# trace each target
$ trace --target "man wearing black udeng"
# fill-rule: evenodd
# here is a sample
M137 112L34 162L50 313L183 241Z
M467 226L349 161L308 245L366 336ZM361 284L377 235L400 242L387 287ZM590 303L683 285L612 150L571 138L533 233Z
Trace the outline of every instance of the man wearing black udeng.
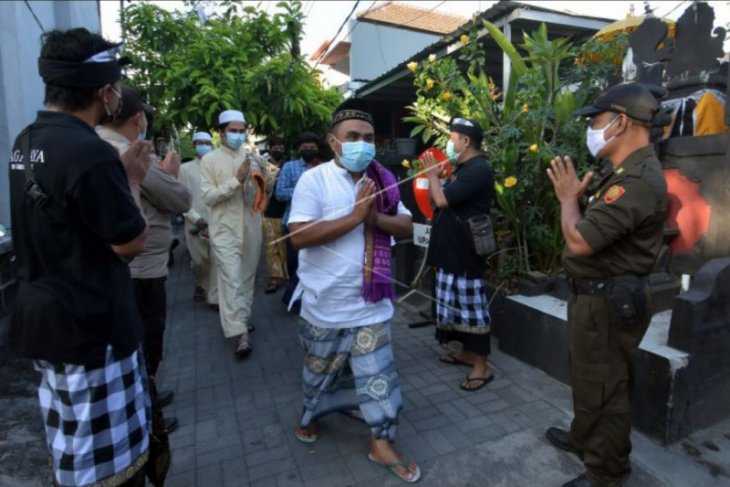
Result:
M462 348L458 353L442 355L439 360L446 364L471 367L470 371L460 385L461 390L473 392L482 388L495 378L487 361L490 350L491 321L484 279L485 257L478 252L468 223L471 218L487 218L494 198L492 170L480 150L484 136L482 128L476 120L454 117L449 124L450 134L446 149L447 156L455 164L456 169L445 186L441 186L438 175L442 167L430 153L424 154L424 165L430 169L427 173L431 197L438 209L432 229L427 262L436 268L436 303L437 324L436 339L443 344L453 341L461 342Z
M39 398L53 470L54 483L59 486L96 485L144 486L144 471L150 452L151 419L144 361L140 348L143 328L135 302L129 268L124 260L142 252L147 226L139 208L139 186L149 167L149 145L137 140L121 158L114 148L99 138L93 127L120 110L121 66L115 56L121 47L81 28L64 32L54 31L44 35L38 70L44 82L46 111L39 111L36 121L21 132L14 144L10 164L10 190L13 243L19 267L19 290L11 319L10 346L18 355L32 359L41 376Z

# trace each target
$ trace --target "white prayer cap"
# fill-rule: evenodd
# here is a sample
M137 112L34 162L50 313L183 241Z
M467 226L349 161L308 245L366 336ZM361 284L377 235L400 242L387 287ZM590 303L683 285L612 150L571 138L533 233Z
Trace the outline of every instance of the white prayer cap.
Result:
M207 132L195 132L193 136L193 142L200 141L207 141L212 142L212 139L211 135Z
M235 110L227 110L220 113L219 118L219 123L220 125L232 122L237 122L246 123L244 115L241 111Z

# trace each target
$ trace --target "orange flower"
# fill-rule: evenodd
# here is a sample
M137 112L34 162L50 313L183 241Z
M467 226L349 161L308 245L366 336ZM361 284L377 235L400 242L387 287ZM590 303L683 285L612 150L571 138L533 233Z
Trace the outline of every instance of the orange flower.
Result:
M468 44L469 40L469 36L465 34L462 34L460 37L460 41L462 45L462 46L466 46Z
M449 91L447 91L442 94L442 99L447 102L453 97L452 93Z
M504 185L506 188L510 188L515 186L518 182L518 180L515 176L510 176L505 179Z
M435 83L433 79L429 78L426 81L426 89L428 90L432 89Z
M529 147L529 151L532 153L536 153L539 151L539 147L538 144L534 143Z
M489 81L489 85L488 83L490 93L490 97L493 101L497 101L500 97L501 95L502 94L498 93L498 89L492 78L490 76Z
M527 113L529 111L529 107L527 103L524 103L522 107L522 111L523 113Z

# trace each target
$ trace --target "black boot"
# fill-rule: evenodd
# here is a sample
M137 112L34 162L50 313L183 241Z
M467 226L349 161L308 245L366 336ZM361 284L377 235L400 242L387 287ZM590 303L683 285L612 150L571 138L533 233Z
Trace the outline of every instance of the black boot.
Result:
M567 483L563 484L563 487L594 487L595 485L587 478L585 474L583 474Z
M555 447L567 452L575 454L583 461L583 452L573 445L570 439L570 435L568 431L555 427L551 427L546 432L546 438Z

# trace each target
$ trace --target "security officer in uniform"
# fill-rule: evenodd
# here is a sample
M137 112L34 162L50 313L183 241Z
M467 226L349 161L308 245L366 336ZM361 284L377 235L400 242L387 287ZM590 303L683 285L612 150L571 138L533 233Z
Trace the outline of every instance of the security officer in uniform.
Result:
M587 133L587 145L594 157L609 159L614 170L606 175L582 212L579 203L594 174L589 173L580 181L569 157L556 157L547 171L561 206L561 229L566 242L563 263L572 291L568 307L570 334L571 383L573 388L574 418L569 431L551 427L545 435L554 446L578 455L584 461L586 473L567 483L563 487L622 486L630 473L630 411L634 364L632 356L647 329L651 316L648 304L647 275L651 272L661 245L667 205L667 187L650 139L650 130L659 118L659 103L647 89L636 83L613 86L597 98L593 104L576 111L574 115L590 117Z

